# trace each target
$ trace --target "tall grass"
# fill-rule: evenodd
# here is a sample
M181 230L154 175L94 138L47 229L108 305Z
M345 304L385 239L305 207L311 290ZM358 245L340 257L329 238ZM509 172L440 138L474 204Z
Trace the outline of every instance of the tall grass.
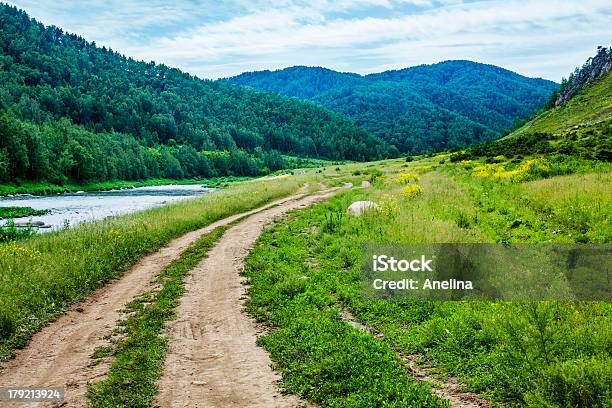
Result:
M611 303L605 302L391 302L364 299L360 293L361 243L494 242L609 242L610 171L559 176L541 180L518 182L474 176L465 163L439 165L439 157L430 160L406 163L395 160L377 164L383 173L369 189L355 190L308 209L265 232L248 261L247 272L252 285L249 309L253 315L274 325L277 329L261 339L279 366L287 389L326 406L341 405L350 399L352 406L371 406L372 390L385 389L387 382L404 383L393 370L378 366L370 360L385 354L390 349L406 354L419 353L432 365L447 375L459 377L470 388L493 400L534 407L608 407L612 402L612 346ZM358 320L380 332L387 349L356 341L363 333L339 321L338 304L351 310ZM372 200L380 204L380 210L357 218L344 215L348 206L357 200ZM418 195L402 196L401 172L417 172L420 191ZM358 167L352 165L337 177L357 173ZM358 383L362 371L371 380L367 383ZM402 391L417 396L415 388L404 387Z
M11 356L13 349L24 345L32 334L46 324L69 305L84 298L93 291L121 273L143 256L157 249L174 238L184 233L207 225L223 217L259 206L272 200L295 192L308 176L298 176L267 182L254 181L235 185L225 190L212 193L199 198L152 209L130 215L110 218L102 221L82 224L74 228L33 237L16 242L0 244L0 360Z

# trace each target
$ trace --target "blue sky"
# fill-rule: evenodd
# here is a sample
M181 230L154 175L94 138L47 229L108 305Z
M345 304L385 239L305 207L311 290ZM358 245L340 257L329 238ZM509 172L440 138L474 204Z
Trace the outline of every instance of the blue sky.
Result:
M7 2L21 8L45 24L53 24L134 58L154 61L177 67L203 78L227 77L246 71L283 68L294 65L322 66L341 71L368 73L454 59L465 59L502 66L525 75L558 81L595 53L596 45L612 45L612 2L608 0L555 1L533 0L478 1L458 0L276 0L235 0L225 1L187 0L162 1L156 0L52 0L18 0Z

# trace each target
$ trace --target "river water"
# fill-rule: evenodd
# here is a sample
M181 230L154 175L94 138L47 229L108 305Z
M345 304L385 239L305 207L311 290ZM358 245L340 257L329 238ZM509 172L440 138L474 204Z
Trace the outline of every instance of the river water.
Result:
M40 232L63 228L67 223L71 226L83 222L97 220L112 216L127 214L153 207L203 195L215 190L199 185L164 185L129 189L78 193L44 196L30 196L0 197L0 206L20 206L49 211L47 215L20 218L16 218L14 222L41 221L52 227L48 229L40 228ZM0 224L4 224L6 220L1 220Z

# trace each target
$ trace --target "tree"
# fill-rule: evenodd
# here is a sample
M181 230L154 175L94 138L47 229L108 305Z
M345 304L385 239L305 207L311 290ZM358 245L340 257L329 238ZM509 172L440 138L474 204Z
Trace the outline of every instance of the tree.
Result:
M0 181L4 181L8 180L10 174L9 171L9 161L8 152L4 149L0 149Z
M169 150L164 149L161 154L162 158L162 163L163 173L164 177L168 178L179 179L183 177L184 173L182 169L179 161L171 154Z

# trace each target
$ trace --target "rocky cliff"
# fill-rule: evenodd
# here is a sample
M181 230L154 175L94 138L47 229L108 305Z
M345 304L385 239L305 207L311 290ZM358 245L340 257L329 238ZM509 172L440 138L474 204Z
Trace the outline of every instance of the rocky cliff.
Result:
M600 46L597 50L597 54L593 57L589 58L581 68L577 68L569 77L568 79L563 81L557 97L555 101L555 106L562 104L571 98L581 89L587 85L596 81L612 69L612 47L608 48Z

